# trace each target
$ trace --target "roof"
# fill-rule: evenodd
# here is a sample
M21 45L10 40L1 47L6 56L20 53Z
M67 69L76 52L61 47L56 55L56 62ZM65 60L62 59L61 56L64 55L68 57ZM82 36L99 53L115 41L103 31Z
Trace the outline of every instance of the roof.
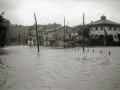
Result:
M106 19L106 16L103 15L100 20L98 20L94 22L92 22L86 25L92 25L105 24L116 25L120 25L120 24Z
M64 27L63 25L63 27L59 27L55 29L49 30L45 30L45 32L50 32L61 29L61 28L65 28ZM71 27L67 26L64 26L67 27L73 29Z
M79 25L71 27L74 29L79 28L83 28L83 26L82 25Z

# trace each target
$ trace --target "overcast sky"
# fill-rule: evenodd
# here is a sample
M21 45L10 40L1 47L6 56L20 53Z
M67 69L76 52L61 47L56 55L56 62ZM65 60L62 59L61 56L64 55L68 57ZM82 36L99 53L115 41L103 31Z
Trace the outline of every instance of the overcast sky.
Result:
M108 17L106 18L115 22L120 23L120 0L0 0L0 13L5 12L4 17L12 22L10 23L13 24L20 24L25 26L28 25L33 25L34 23L34 13L36 13L36 17L37 17L38 24L45 24L52 23L52 24L55 22L63 25L64 21L64 16L66 20L66 25L70 26L74 26L77 25L82 24L82 17L84 12L85 14L85 23L89 23L92 21L94 21L99 20L102 15L104 15ZM107 12L110 11L112 12L106 13L103 12ZM115 10L116 9L118 10ZM112 11L113 10L115 11ZM98 15L99 14L101 15ZM92 16L94 17L91 17ZM90 18L87 18L88 17Z

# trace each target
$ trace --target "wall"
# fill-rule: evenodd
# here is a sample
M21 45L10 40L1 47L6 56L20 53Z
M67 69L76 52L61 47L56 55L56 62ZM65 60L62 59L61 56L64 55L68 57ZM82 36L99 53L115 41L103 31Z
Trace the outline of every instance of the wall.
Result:
M106 30L107 35L112 35L114 40L115 41L119 41L117 33L118 34L120 34L120 27L116 26L112 26L108 25L110 26L104 26L105 30ZM98 35L99 36L101 35L105 36L105 31L104 30L100 30L100 27L104 27L103 26L95 26L90 28L90 34L89 32L90 36L94 36L94 37ZM98 30L95 29L95 27L98 27ZM112 27L116 27L116 31L114 28ZM110 29L111 26L111 31Z
M55 31L49 31L48 34L48 38L49 38L53 37L53 33L55 36Z
M56 31L58 37L61 37L62 40L64 36L64 27L61 28ZM74 33L73 29L69 27L66 26L65 28L65 32L67 39L69 35L67 34L71 33L69 34ZM66 28L67 28L67 29L66 30Z

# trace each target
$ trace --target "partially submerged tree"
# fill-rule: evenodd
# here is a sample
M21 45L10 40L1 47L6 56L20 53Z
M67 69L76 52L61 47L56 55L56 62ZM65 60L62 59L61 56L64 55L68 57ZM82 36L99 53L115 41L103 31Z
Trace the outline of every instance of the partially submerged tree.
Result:
M4 11L0 16L0 46L3 48L5 45L7 40L6 39L8 38L10 30L10 21L5 19L6 18L3 18Z
M5 45L5 36L7 27L6 26L4 22L5 19L3 17L3 12L1 16L0 14L0 46L3 48Z

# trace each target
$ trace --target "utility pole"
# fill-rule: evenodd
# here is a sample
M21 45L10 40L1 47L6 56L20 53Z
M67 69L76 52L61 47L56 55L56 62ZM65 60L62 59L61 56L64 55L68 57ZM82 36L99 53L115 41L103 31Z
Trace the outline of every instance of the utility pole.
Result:
M23 43L23 47L25 44L25 28L24 30L24 36Z
M44 46L44 42L42 32L41 30L41 34L42 40L41 38L42 46Z
M74 49L75 47L75 28L74 30Z
M35 21L36 33L37 43L38 51L39 53L39 48L38 37L37 26L37 22L35 12L34 15Z
M56 26L56 22L55 24L55 39L57 47L58 47L57 41L57 37Z
M19 29L19 47L20 45L20 27Z
M84 12L83 15L83 29L82 34L83 46L83 53L84 51Z
M65 47L65 16L64 18L64 49Z
M104 47L106 44L106 34L105 25L104 27L104 32L105 36L104 37ZM103 20L103 23L105 23L105 20Z
M10 33L9 35L9 46L11 44Z

